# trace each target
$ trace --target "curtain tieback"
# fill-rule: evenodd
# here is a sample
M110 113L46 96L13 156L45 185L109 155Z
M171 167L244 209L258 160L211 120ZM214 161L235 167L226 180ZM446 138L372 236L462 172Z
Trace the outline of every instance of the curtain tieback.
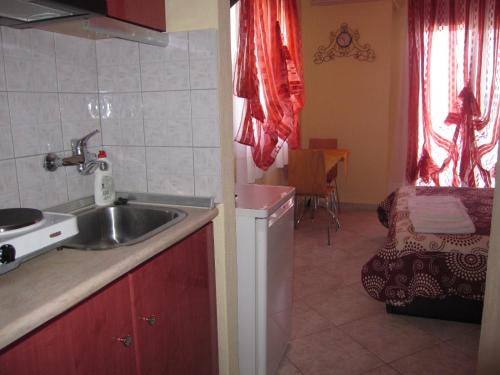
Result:
M460 110L459 112L449 112L449 113L445 120L446 124L450 125L454 124L458 126L465 125L473 126L473 128L479 130L481 129L482 121L474 120L475 117L479 117L481 114L479 104L472 91L469 86L465 86L457 97L461 101Z
M456 148L457 146L456 142L458 139L458 135L462 132L462 141L460 145L460 170L459 175L462 181L466 180L469 187L475 186L475 180L473 172L474 167L478 167L481 174L486 174L481 164L475 138L475 130L481 130L487 123L478 118L481 114L479 104L477 100L469 86L465 86L457 97L461 102L459 112L450 112L444 121L448 125L457 125L453 139ZM455 164L458 162L458 152L456 152L453 157ZM489 179L489 177L483 176Z

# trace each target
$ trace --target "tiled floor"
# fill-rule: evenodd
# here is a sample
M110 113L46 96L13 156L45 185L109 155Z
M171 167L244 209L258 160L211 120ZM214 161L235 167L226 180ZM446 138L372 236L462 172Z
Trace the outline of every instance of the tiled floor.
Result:
M362 287L360 280L360 268L376 251L383 242L387 231L378 221L373 211L343 211L341 216L342 230L333 234L333 245L328 248L324 210L320 210L314 221L305 216L295 232L295 272L293 324L293 339L277 375L375 374L456 375L475 373L480 326L476 325L387 314L383 303L370 298Z

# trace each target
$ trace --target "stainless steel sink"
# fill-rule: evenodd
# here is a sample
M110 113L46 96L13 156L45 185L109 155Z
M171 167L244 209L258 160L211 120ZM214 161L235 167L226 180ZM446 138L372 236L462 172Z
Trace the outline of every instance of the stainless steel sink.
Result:
M121 246L134 244L145 240L162 231L167 228L176 224L186 217L186 213L180 210L169 208L161 208L146 206L135 205L103 207L95 207L77 214L77 221L79 230L79 234L65 242L63 246L77 249L88 250L106 250Z

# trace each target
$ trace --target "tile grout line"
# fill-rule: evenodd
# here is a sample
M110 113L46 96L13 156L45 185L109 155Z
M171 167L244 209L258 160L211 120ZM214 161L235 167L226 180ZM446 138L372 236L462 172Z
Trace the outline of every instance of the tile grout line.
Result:
M64 154L66 150L64 148L64 129L62 121L61 101L60 97L59 88L59 76L57 66L57 58L56 39L54 33L51 33L51 38L53 43L54 53L54 65L56 80L56 85L58 92L56 93L59 113L59 118L60 138L62 149L60 152ZM65 179L67 199L69 201L70 190L69 181L70 176L69 175L69 170L65 168Z
M196 180L195 169L196 171L195 164L195 151L194 140L193 117L193 104L192 95L193 93L191 81L191 55L190 51L191 41L191 36L189 31L186 32L187 42L187 52L188 74L189 95L190 105L190 115L191 137L192 158L193 162L192 172L193 180L193 195L197 197L196 190Z
M365 318L356 319L350 322L345 323L337 327L343 332L350 337L360 345L362 346L371 353L381 360L386 364L390 364L391 363L407 357L411 356L440 344L441 342L434 343L429 345L424 348L417 349L416 351L402 356L393 360L388 362L381 358L380 356L373 352L368 348L351 335L344 329L341 327L355 322L369 318L372 318L378 315L385 315L383 314L372 314L374 315L363 317ZM431 337L440 341L437 337L428 333L417 327L413 327L426 335ZM403 318L403 319L406 324L410 325L410 322Z
M18 206L21 207L21 193L19 181L18 171L13 139L12 119L8 97L7 77L5 67L5 60L3 48L3 33L0 27L0 51L2 59L3 65L2 73L4 77L5 86L6 92L5 90L5 95L7 103L7 107L9 119L10 140L12 147L12 159L7 158L6 161L10 160L14 160L14 166L16 178L16 183L18 198Z
M294 363L296 362L294 362L288 357L288 353L286 353L284 357L285 358L291 363L300 374L305 375L305 374L299 366Z
M144 113L143 83L142 80L142 63L140 43L136 43L137 45L138 53L139 75L139 80L141 91L140 93L141 103L140 102L141 108L142 117L141 122L142 122L143 144L144 152L145 174L145 181L146 185L145 187L146 192L150 192L149 174L149 170L148 166L149 164L148 159L148 155L146 143L146 135Z
M93 40L95 41L92 41L94 47L95 55L96 80L96 84L97 92L96 94L97 98L98 120L99 129L100 133L99 135L100 141L100 148L104 147L104 144L102 134L101 113L100 103L101 95L100 91L99 72L98 56L97 45L97 40Z

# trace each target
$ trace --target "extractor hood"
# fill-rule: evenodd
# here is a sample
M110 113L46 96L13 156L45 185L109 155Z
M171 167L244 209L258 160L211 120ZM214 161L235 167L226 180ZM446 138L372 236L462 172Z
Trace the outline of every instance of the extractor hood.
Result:
M168 42L168 34L106 16L107 12L106 0L63 0L57 1L35 0L0 0L0 25L18 28L34 28L93 39L118 38L159 46L166 46Z

